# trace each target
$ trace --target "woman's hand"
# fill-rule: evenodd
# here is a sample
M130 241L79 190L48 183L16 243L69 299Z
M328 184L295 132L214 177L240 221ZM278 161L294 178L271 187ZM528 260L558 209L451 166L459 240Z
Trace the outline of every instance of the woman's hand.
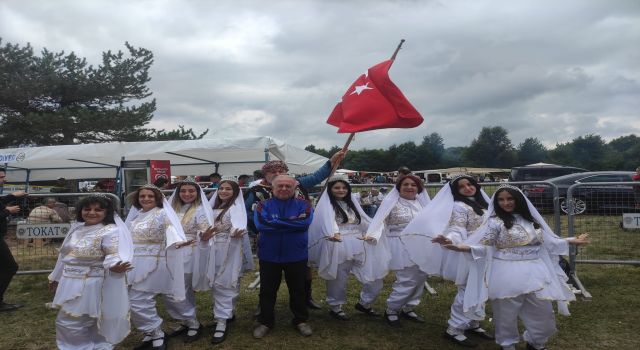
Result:
M175 244L176 249L179 249L183 247L193 245L195 243L195 239L192 239L184 242L180 242Z
M461 244L457 245L453 244L443 244L442 246L447 249L458 252L471 252L471 248L468 246Z
M119 273L123 273L132 269L133 269L133 266L129 263L131 262L125 262L119 261L109 269L112 272Z
M589 236L589 234L587 233L583 233L574 238L570 239L568 239L569 244L578 245L585 245L590 243Z
M339 232L338 233L334 233L334 235L326 238L328 241L335 242L342 242L341 235Z
M358 237L356 238L372 244L376 243L376 239L373 237L366 235L365 235L361 237Z
M442 245L453 245L453 242L449 239L446 237L442 235L438 235L438 236L432 239L431 241L432 243L436 243Z
M245 234L247 233L247 230L243 229L234 229L231 233L231 238L240 238Z
M216 234L216 230L214 226L209 226L201 235L201 240L203 241L207 241Z
M51 292L55 292L57 288L58 284L58 281L49 281L48 286L48 288Z

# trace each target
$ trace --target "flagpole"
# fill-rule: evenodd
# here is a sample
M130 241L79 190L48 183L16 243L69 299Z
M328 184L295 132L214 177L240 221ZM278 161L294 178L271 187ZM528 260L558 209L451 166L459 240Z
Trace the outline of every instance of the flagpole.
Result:
M348 151L348 148L355 135L355 133L351 133L348 138L341 151L346 152ZM391 57L390 60L395 61L395 59L402 46L405 41L405 39L401 39L400 42ZM339 166L341 162L341 159L334 164L333 165L330 173L328 177L328 178L332 177ZM320 191L320 196L322 195L326 188L328 181L326 181L321 192Z

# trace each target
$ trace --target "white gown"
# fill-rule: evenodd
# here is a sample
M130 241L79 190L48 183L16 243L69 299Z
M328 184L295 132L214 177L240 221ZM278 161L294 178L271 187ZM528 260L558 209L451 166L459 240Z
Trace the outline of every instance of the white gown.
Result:
M118 253L119 235L117 226L113 224L107 225L99 224L87 226L82 223L71 228L61 247L58 260L53 272L49 276L49 280L59 282L51 306L61 309L56 321L57 329L57 344L60 349L75 349L112 348L112 344L119 343L128 333L130 320L122 315L121 319L105 320L105 310L128 306L124 274L113 273L108 269L123 260ZM111 297L123 296L124 300L117 300L118 305L111 305ZM107 282L111 286L107 292Z

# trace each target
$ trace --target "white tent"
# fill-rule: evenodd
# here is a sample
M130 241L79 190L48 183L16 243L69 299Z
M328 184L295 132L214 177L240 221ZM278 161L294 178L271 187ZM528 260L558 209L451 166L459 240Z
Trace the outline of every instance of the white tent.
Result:
M171 164L171 175L207 175L217 170L222 175L250 174L263 165L266 160L280 159L287 163L291 173L298 174L313 172L319 168L326 162L327 158L269 137L249 137L240 139L214 139L142 142L126 142L35 147L0 149L0 164L6 168L10 182L49 180L60 178L78 179L115 178L121 161L146 160L169 160Z

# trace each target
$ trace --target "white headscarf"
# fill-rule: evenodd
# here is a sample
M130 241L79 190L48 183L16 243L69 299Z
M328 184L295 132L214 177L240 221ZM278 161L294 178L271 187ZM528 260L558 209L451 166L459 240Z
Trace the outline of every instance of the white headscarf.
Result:
M568 244L554 233L537 210L519 188L511 185L501 185L490 200L487 218L482 226L462 244L469 246L479 246L482 239L485 235L488 227L487 223L489 218L495 214L494 199L501 188L509 188L520 193L525 202L534 220L540 225L543 236L543 241L539 255L551 274L556 275L558 279L552 279L550 285L545 287L549 289L550 294L557 301L559 306L558 310L560 314L569 315L567 304L570 301L575 300L575 296L567 284L568 277L558 265L558 255L568 255ZM474 260L470 267L469 275L465 292L463 310L466 315L473 319L483 319L485 315L485 304L488 299L488 290L487 279L491 272L494 247L486 245L487 253L485 258Z

